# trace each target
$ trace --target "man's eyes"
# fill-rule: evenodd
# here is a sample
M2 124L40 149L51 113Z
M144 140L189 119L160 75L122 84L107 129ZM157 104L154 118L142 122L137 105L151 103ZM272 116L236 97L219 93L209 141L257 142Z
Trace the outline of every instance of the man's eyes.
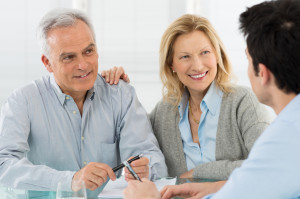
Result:
M85 54L90 54L95 50L93 49L87 49L85 52Z
M65 62L69 62L75 59L76 55L67 55L65 56L61 59ZM94 49L90 48L92 49L87 49L87 50L83 52L83 54L88 55L92 54L94 51Z
M63 60L68 61L74 58L74 56L72 55L67 56L63 57Z

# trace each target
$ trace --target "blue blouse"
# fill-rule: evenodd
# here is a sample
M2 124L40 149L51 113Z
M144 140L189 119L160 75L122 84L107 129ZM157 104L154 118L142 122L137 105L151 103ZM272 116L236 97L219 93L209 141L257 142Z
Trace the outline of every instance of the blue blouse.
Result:
M198 133L200 146L196 143L194 143L192 137L191 130L188 118L188 113L189 93L187 88L183 94L182 99L178 107L179 111L180 117L179 127L183 144L183 148L186 160L188 170L194 169L197 165L202 164L208 162L215 161L216 135L217 130L220 111L221 104L223 93L220 89L217 88L214 81L209 88L201 103L200 104L200 108L202 112L198 129Z

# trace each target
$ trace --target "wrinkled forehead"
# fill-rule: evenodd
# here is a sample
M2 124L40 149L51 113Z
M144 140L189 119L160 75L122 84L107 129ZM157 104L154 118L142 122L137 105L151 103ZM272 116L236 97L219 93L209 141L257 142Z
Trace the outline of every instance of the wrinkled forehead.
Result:
M48 32L47 36L47 41L49 45L52 50L66 51L75 50L81 50L85 48L91 44L95 44L95 43L92 32L88 26L83 22L82 21L78 21L77 23L71 26L63 27L58 27L53 29Z

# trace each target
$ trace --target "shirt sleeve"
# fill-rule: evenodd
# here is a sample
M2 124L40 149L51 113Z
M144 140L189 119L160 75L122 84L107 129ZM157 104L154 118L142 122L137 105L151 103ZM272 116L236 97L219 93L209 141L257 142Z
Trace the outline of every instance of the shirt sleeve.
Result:
M263 134L255 144L247 160L245 160L241 167L235 170L223 188L212 197L212 199L225 198L241 198L245 199L262 198L270 198L274 199L285 198L294 198L300 195L299 188L300 171L299 173L300 164L299 153L300 149L299 142L300 138L299 129L295 128L295 125L290 123L281 122L273 125Z
M131 87L122 90L122 101L122 111L118 128L120 136L120 152L122 161L128 159L128 157L136 155L142 153L150 160L149 164L150 172L150 179L154 179L168 176L167 175L167 169L164 157L158 145L158 143L153 133L151 125L146 112L137 98L134 88L130 86Z
M1 110L0 123L0 184L10 187L21 189L30 189L46 191L52 190L56 190L57 184L61 181L63 187L67 190L71 190L71 182L75 172L67 171L58 171L44 165L35 165L27 159L26 154L30 149L28 142L28 138L30 134L30 120L27 106L28 102L20 90L13 93L3 105Z

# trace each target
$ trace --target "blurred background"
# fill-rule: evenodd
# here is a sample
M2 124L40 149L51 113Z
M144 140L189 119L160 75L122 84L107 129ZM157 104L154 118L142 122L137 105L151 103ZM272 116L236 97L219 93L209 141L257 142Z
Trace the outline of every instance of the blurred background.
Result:
M251 87L247 75L247 59L245 53L246 47L243 36L239 31L238 17L241 12L245 11L246 7L262 2L262 0L148 0L0 0L0 25L1 29L0 38L0 107L13 90L48 73L41 61L41 53L36 38L36 28L43 15L50 10L59 7L76 8L86 12L91 19L95 29L96 36L99 53L99 71L116 66L123 66L131 79L131 84L135 87L138 97L149 113L161 98L161 83L159 77L159 67L158 56L160 39L164 31L170 23L185 13L197 14L208 18L214 26L225 45L234 68L234 72L238 78L238 84Z

